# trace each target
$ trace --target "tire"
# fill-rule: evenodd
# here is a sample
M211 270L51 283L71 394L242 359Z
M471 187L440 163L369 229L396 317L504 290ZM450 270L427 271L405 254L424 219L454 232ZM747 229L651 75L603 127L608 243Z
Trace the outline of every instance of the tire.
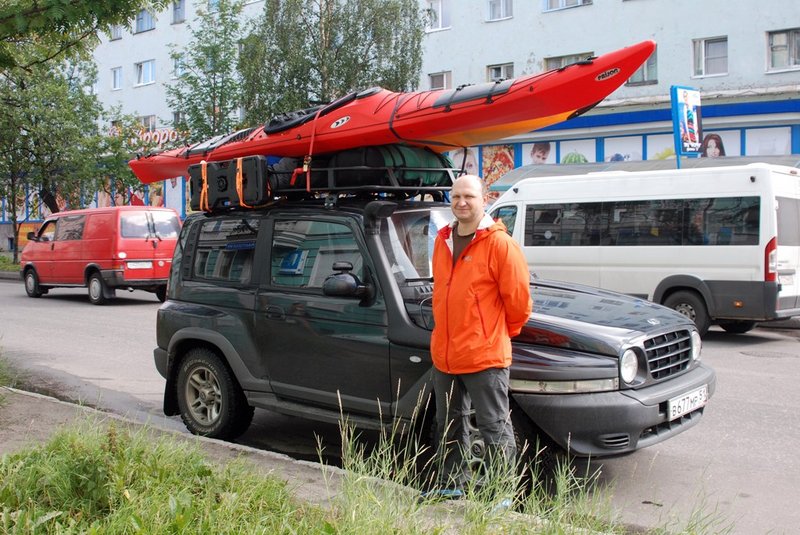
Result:
M679 291L669 295L662 304L673 309L692 320L696 325L700 335L703 336L707 333L710 325L710 318L704 301L696 292L688 291Z
M229 370L217 354L206 348L196 348L189 351L181 363L176 384L178 404L182 420L190 432L198 435L227 440L233 439L245 432L252 421L254 410L247 402L241 389Z
M725 320L723 321L719 321L719 325L727 332L733 334L743 334L753 329L756 325L756 321L736 320Z
M42 296L45 292L41 287L39 283L39 279L37 274L34 269L28 269L25 273L25 277L24 282L27 295L32 298L38 298Z
M101 275L97 272L93 272L90 277L88 284L88 293L90 302L95 305L104 305L107 301L105 284Z
M526 493L531 492L536 484L547 492L553 492L559 463L567 461L565 453L551 438L538 430L518 405L511 400L511 417L519 462L519 474L521 478L522 490Z
M157 298L161 303L165 302L166 298L166 294L167 290L166 285L162 286L159 286L154 292Z

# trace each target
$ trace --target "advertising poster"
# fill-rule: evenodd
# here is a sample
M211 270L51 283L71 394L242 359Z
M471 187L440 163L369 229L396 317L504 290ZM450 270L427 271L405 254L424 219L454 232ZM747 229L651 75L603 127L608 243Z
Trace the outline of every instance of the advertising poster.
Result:
M552 164L557 163L555 155L556 154L555 143L544 141L545 142L527 143L522 145L522 165L537 164Z
M175 209L181 217L185 217L184 183L183 177L174 177L165 181L164 198L164 207Z
M448 155L452 161L455 168L463 171L458 174L465 174L481 176L481 172L479 165L478 154L476 148L472 147L468 147L466 148L460 148L449 152Z
M685 155L697 156L701 151L702 132L700 92L690 87L671 86L671 100L673 123L673 131L675 138L676 153L680 156Z
M642 136L627 136L623 137L606 138L604 143L605 157L605 161L609 162L638 161L642 159Z
M514 149L513 145L493 145L489 146L484 146L482 150L483 177L487 187L491 185L506 173L514 169Z

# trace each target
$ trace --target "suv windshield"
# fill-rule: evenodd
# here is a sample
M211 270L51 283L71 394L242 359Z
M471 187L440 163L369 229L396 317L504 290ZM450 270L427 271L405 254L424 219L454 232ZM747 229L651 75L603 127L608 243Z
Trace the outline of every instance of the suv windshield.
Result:
M403 296L407 311L414 322L427 329L432 329L433 324L430 309L433 284L431 263L435 238L439 230L450 222L453 217L451 211L446 208L425 208L395 212L391 217L384 220L381 231L381 240L390 263L392 272Z

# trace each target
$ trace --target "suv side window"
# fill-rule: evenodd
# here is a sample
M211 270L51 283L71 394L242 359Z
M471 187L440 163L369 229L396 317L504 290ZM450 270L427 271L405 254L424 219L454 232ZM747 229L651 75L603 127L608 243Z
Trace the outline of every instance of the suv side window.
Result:
M215 219L203 222L200 228L196 248L193 274L193 278L228 282L249 283L252 275L252 267L257 235L260 220L253 217L242 217L226 219Z
M272 243L270 280L272 285L296 288L320 289L326 277L334 273L333 266L334 262L350 262L353 267L352 273L363 279L363 258L351 229L344 224L327 221L302 219L304 220L277 220L274 227Z

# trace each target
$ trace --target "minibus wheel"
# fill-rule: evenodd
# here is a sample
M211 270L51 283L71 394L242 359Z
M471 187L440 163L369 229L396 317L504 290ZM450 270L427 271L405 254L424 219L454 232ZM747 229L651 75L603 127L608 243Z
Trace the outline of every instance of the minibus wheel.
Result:
M755 321L741 320L722 320L717 323L727 332L734 334L743 334L750 331L755 327L756 323Z
M29 297L36 298L40 297L44 293L40 286L38 276L36 272L32 267L25 272L25 288L26 292Z
M678 291L671 294L664 300L663 304L668 307L673 309L690 319L694 322L701 336L706 334L710 325L710 319L704 301L697 293L690 291Z
M100 305L106 304L105 285L101 276L97 271L90 276L88 284L88 293L91 304Z

